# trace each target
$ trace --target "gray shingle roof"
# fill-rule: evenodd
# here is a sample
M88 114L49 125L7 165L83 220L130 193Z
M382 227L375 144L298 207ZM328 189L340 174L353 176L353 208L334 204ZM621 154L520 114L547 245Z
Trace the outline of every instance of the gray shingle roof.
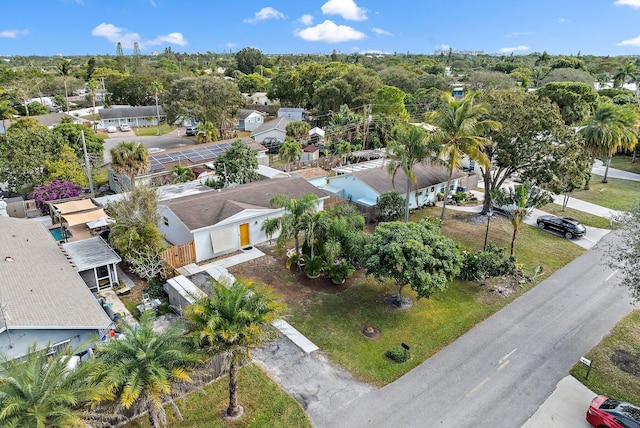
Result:
M392 181L392 176L388 173L385 165L380 167L368 169L360 171L354 171L353 175L381 194L386 192L395 190L402 194L406 193L407 187L407 180L406 176L400 168ZM414 171L418 185L418 190L446 182L448 178L448 172L445 167L438 165L433 165L419 164L414 167ZM454 170L452 179L461 178L467 174L459 170ZM416 187L412 186L412 191Z
M79 272L98 267L120 262L121 258L101 237L97 236L91 238L65 243L60 246L67 254Z
M0 302L6 306L7 321L11 329L47 328L56 329L93 329L106 328L111 322L80 276L71 264L43 224L29 220L0 217L0 297ZM6 261L6 257L11 257L12 261Z
M293 121L293 120L285 116L268 121L264 123L252 132L252 136L258 135L272 130L277 129L286 132L286 128L287 124Z
M156 106L137 106L135 107L122 107L106 109L100 109L99 112L101 119L115 119L138 118L156 117L157 115ZM160 116L164 116L165 113L161 105L159 106Z
M276 194L285 194L292 198L298 198L307 193L312 193L321 198L328 197L327 193L312 185L302 178L275 178L277 179L264 180L224 189L219 192L213 191L191 196L182 197L167 201L163 204L172 210L190 230L194 230L213 225L247 209L271 209L270 201Z

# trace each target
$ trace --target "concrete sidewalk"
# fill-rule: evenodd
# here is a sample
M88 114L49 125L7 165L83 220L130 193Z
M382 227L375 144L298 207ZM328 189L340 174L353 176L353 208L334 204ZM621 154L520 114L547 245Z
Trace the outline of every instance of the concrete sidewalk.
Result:
M634 181L640 181L640 174L633 173L617 169L609 168L607 176L609 178L613 178ZM596 159L592 168L592 174L602 176L605 174L606 166L601 160Z
M586 422L586 412L592 399L597 395L571 376L567 376L558 383L555 390L522 427L523 428L588 428L592 425Z

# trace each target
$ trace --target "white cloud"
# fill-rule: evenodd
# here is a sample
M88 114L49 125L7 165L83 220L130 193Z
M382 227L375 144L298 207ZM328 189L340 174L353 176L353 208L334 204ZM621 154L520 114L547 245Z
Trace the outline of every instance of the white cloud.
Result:
M451 48L451 46L446 44L442 44L438 46L436 46L436 49L443 50L447 50Z
M321 8L324 15L338 15L347 20L362 21L367 20L366 9L360 7L352 0L328 0Z
M14 39L20 36L27 35L29 34L29 30L25 29L21 30L10 29L8 30L4 30L0 31L0 38L9 38Z
M183 46L188 44L181 33L175 32L165 35L157 35L154 39L143 41L138 33L128 31L127 29L121 28L109 23L102 23L94 28L91 33L94 36L99 37L103 37L113 43L121 43L123 48L132 49L137 41L141 49L142 49L148 46L155 46L167 43Z
M236 43L232 42L228 42L226 45L228 49L229 48L230 49L236 46Z
M383 36L390 36L394 35L390 32L376 27L370 29L372 31L378 35Z
M299 19L299 22L306 26L308 26L312 25L313 21L313 16L309 14L304 14L306 15L302 15Z
M505 35L505 37L509 38L513 37L526 36L532 35L535 33L531 32L510 32Z
M617 43L617 46L629 46L640 47L640 36L639 36L632 39L625 40L619 43Z
M640 8L640 0L618 0L614 2L614 5L619 6L629 6L633 8Z
M342 25L337 25L333 22L329 20L325 20L324 22L313 27L309 27L302 30L295 30L293 34L307 41L318 41L332 43L363 39L367 37L365 34L356 30L351 27Z
M526 51L530 49L528 46L520 45L519 46L513 47L507 47L499 49L499 52L502 53L508 53L522 51Z
M154 0L149 0L149 1L151 5L151 6L156 7L157 5Z
M278 20L287 18L283 13L271 7L265 7L255 13L254 17L245 19L244 22L250 23L254 23L265 20L274 19Z
M572 22L568 19L564 18L560 18L558 21L558 23L569 23Z

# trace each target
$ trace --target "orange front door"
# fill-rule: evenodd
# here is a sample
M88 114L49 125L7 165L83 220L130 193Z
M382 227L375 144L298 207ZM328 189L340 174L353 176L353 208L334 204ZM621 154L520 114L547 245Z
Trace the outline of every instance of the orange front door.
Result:
M246 223L240 225L240 246L243 247L249 245L250 245L249 225L250 224Z

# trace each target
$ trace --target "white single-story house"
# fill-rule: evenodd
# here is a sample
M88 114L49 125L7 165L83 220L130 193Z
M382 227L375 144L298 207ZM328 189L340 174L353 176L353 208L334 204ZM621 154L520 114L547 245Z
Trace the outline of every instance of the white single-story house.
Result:
M407 189L407 177L400 168L394 178L387 172L388 159L378 159L373 161L363 162L333 169L340 175L326 179L327 184L319 186L324 190L358 204L367 207L375 207L378 196L386 192L396 190L404 199ZM438 193L445 193L448 172L446 168L438 165L417 164L414 168L417 182L418 205L421 206L430 201L436 201ZM453 175L450 187L454 192L457 187L459 180L467 176L464 172L457 170ZM416 208L416 186L411 185L410 199L409 204L411 208Z
M281 216L285 210L270 205L271 199L280 193L296 199L307 193L312 193L318 196L317 210L322 210L328 194L301 178L274 178L245 184L229 188L169 200L159 204L158 211L161 216L159 228L167 241L174 246L194 241L196 263L264 242L270 239L261 229L264 221L269 218Z
M132 127L157 126L158 122L158 110L159 110L160 121L166 119L166 115L161 105L156 111L156 106L138 106L134 107L130 107L104 108L99 111L101 125L106 129L109 126L118 126L122 124L126 124Z
M202 144L186 147L180 147L159 152L148 154L150 168L148 172L135 177L135 185L154 186L160 186L171 183L170 176L172 168L178 164L184 167L195 168L206 168L213 171L213 164L216 158L230 148L232 143L239 140L248 145L255 150L258 158L258 163L262 165L268 165L269 160L266 155L267 149L251 138L245 137ZM108 171L110 189L117 193L130 189L130 178L126 176L117 176L110 167ZM203 170L199 170L198 175L203 177L207 175Z
M37 349L48 348L51 353L55 353L67 345L74 347L84 344L94 336L106 334L111 325L111 320L56 242L42 223L34 221L0 216L0 262L0 315L0 352L10 359L22 357L28 353L28 348L35 343Z
M244 109L240 109L237 123L235 127L236 129L244 131L253 131L264 123L265 114L261 112L254 110Z
M297 108L281 107L278 111L277 118L286 117L294 121L303 121L305 109L301 108Z
M279 118L272 120L266 122L257 128L253 131L251 137L257 141L258 143L262 143L267 138L279 140L284 141L286 137L286 125L293 121L293 120L287 117L279 117Z

